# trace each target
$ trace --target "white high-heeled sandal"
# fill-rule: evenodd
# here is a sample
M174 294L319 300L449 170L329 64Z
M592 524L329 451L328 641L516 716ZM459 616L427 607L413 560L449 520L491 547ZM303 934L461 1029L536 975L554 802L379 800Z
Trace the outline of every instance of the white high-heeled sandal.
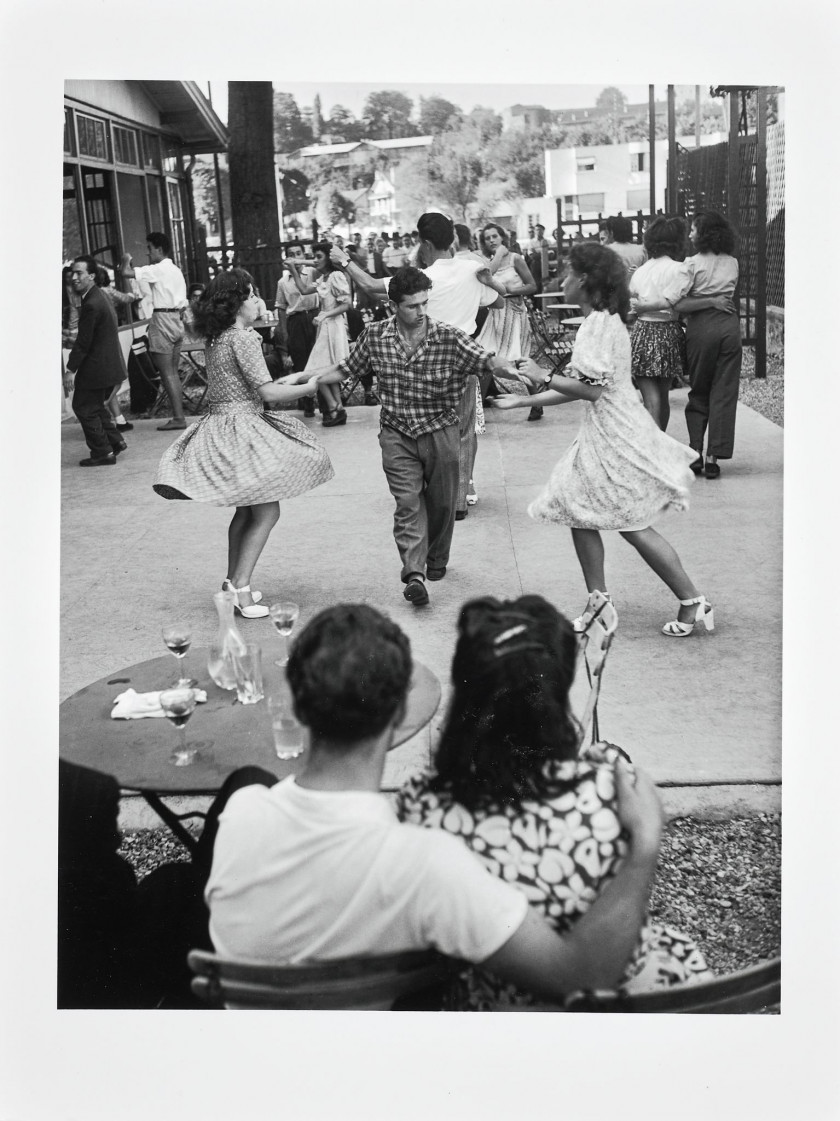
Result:
M582 615L576 618L572 622L573 630L577 633L583 633L593 618L593 612L589 610L585 610ZM612 602L610 593L602 592L601 593L607 601ZM594 592L590 594L596 594Z
M222 590L227 591L236 591L230 578L226 578L223 582ZM261 602L263 598L263 593L260 591L252 591L251 594L254 603L257 604Z
M242 617L249 619L263 618L269 615L269 608L260 604L241 606L239 603L239 594L244 593L250 593L250 586L247 585L241 588L234 588L232 585L228 590L233 591L235 595L234 610L239 613Z
M662 627L662 633L670 637L686 637L692 633L697 623L702 621L707 632L714 631L714 611L712 606L703 595L694 598L679 601L682 606L698 605L693 622L683 622L675 620L666 624Z

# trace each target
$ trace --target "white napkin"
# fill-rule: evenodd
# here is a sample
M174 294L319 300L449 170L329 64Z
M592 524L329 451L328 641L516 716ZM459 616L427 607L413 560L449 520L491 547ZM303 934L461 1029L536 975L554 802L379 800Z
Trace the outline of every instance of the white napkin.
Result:
M164 713L159 700L161 691L139 693L130 688L117 696L113 702L114 706L111 713L111 719L137 719L147 717L165 717ZM207 699L206 691L199 689L195 689L197 703L204 703Z

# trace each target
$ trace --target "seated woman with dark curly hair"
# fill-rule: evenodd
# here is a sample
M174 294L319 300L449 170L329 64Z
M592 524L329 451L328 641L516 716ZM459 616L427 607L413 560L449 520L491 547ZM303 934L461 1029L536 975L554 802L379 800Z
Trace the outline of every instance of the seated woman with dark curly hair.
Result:
M569 692L575 674L577 639L571 624L540 596L528 595L507 603L488 597L465 603L458 621L458 639L452 666L453 694L431 773L409 781L398 794L398 815L406 822L443 829L459 837L491 871L521 890L533 906L562 934L587 910L627 852L627 840L616 812L615 747L578 760L579 728L570 711ZM620 987L632 993L710 977L701 952L691 940L669 927L647 923ZM463 978L455 1002L459 1007L477 1011L533 1003L531 997L478 970L470 970Z

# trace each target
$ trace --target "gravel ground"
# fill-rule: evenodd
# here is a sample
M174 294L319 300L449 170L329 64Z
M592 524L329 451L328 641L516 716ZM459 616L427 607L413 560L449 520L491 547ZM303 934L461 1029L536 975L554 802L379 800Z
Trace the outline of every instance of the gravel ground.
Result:
M780 872L781 846L781 819L778 815L761 814L722 821L680 817L669 822L665 832L650 915L694 937L712 969L720 974L741 969L780 954L781 895ZM165 829L125 833L121 850L141 879L161 863L188 859L185 849Z
M784 427L784 329L783 322L768 319L767 346L767 376L763 379L755 378L755 353L753 347L745 347L743 352L742 371L739 393L739 400L779 426Z

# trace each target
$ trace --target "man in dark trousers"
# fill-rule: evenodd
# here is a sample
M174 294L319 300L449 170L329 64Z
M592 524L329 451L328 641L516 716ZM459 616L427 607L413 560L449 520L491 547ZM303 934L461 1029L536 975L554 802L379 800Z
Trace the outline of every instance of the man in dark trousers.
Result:
M120 351L116 316L113 306L96 284L97 264L91 256L81 255L73 261L71 280L74 290L82 299L79 315L77 338L69 356L64 377L64 390L73 393L72 408L81 425L91 456L79 462L84 467L114 465L118 454L127 448L106 405L115 385L123 381L125 375Z

